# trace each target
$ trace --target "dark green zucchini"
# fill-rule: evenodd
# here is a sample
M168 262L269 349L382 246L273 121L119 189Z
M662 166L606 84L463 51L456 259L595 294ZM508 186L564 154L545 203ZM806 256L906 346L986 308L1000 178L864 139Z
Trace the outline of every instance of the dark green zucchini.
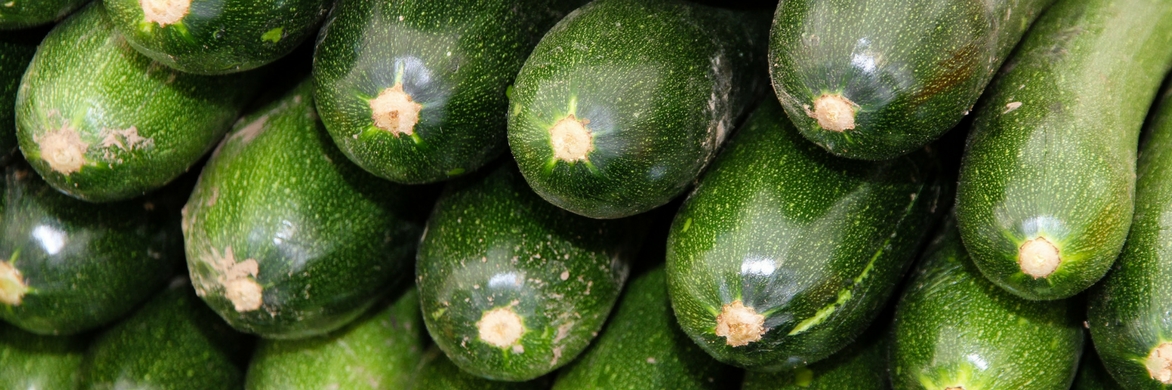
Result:
M1124 390L1107 371L1100 360L1093 347L1088 346L1082 358L1078 372L1071 390Z
M88 335L66 336L46 336L29 333L4 323L0 321L0 388L16 390L36 390L75 389L78 384L78 374L89 339Z
M879 163L841 159L830 155L800 137L775 98L764 101L712 165L676 215L667 244L667 279L673 307L681 327L693 340L720 361L753 370L774 371L807 366L847 346L873 322L912 261L932 222L944 211L937 204L946 201L946 189L937 160L923 152Z
M39 29L32 31L6 32L0 34L0 167L7 165L9 160L18 150L15 125L15 105L19 83L23 74L36 51L37 46L44 36L44 32Z
M549 388L549 377L544 377L525 382L512 382L491 380L472 375L462 370L454 364L437 348L432 348L425 355L413 379L415 384L409 389L416 390L540 390Z
M197 298L186 278L178 278L166 289L125 320L104 332L94 340L86 355L82 370L81 389L205 389L212 390L240 388L244 377L242 366L251 350L252 340L246 335L236 332Z
M105 324L121 317L162 288L181 260L182 246L178 218L167 214L154 198L95 205L62 195L43 182L23 161L15 161L5 169L0 213L0 318L28 331L40 334L73 334Z
M598 338L584 354L560 372L553 386L553 390L594 389L727 389L737 378L737 370L715 361L698 347L679 329L668 300L663 266L661 265L632 280L608 323Z
M1004 60L1036 17L1055 0L1007 0L985 1L955 0L867 0L851 1L785 0L776 10L769 46L770 71L775 91L787 113L803 136L838 156L865 160L886 160L920 149L946 132L967 115Z
M1163 77L1172 64L1172 5L1164 0L1085 0L1058 2L1041 17L989 89L977 111L960 172L956 213L963 242L980 271L996 284L1018 296L1036 300L1062 299L1083 291L1104 276L1120 252L1132 220L1138 134Z
M1172 159L1172 100L1172 89L1168 89L1158 108L1139 156L1134 220L1122 253L1105 279L1091 290L1088 299L1088 324L1096 348L1106 367L1123 387L1130 389L1172 389L1172 304L1172 248L1168 244L1167 232L1172 229Z
M769 22L763 13L743 13L666 0L597 0L571 13L543 37L518 74L508 115L508 142L525 179L541 197L562 208L591 218L616 218L640 213L664 204L683 193L712 158L743 115L766 87L764 52Z
M331 14L321 34L314 58L317 106L327 129L342 151L358 165L380 177L403 183L421 183L441 181L479 169L506 150L507 87L512 83L526 57L544 33L564 15L586 1L582 0L417 0L397 1L341 0Z
M746 371L741 390L839 390L843 389L856 390L891 390L887 368L887 344L878 331L868 331L858 340L842 350L827 358L811 365L773 373ZM887 323L876 323L872 330L887 325Z
M269 338L299 338L328 333L357 318L397 282L409 279L412 255L421 230L422 213L431 207L429 202L410 195L423 190L401 186L373 177L350 162L334 145L313 110L313 83L307 80L243 118L210 158L184 210L184 233L189 271L197 293L234 328Z
M432 338L454 363L466 372L486 378L513 381L531 380L573 361L600 331L617 299L629 269L629 258L636 254L644 219L597 220L575 215L545 202L529 188L513 163L507 161L488 172L449 183L430 218L417 255L416 271L425 323Z
M290 53L305 40L317 33L319 24L333 2L328 0L294 0L272 1L236 0L203 1L182 0L103 0L104 5L116 30L126 37L126 41L140 53L160 63L183 72L208 75L234 73L256 68L274 61Z
M1082 312L1074 300L1046 302L1024 300L999 288L982 276L965 251L954 223L950 219L925 253L925 257L911 277L897 308L891 337L890 368L892 383L897 389L957 390L1024 389L1069 389L1076 373L1084 346L1084 333L1081 327Z
M260 340L247 373L245 388L250 390L269 389L327 389L331 386L340 389L406 389L411 384L415 369L420 362L424 353L425 332L419 309L419 296L413 288L390 304L328 335L298 340Z
M183 173L214 145L228 129L251 94L253 75L214 77L190 75L169 69L134 51L112 27L101 4L95 3L78 12L54 28L44 40L22 80L17 101L16 121L20 147L30 164L55 188L77 198L97 202L127 199L157 189Z
M0 6L0 30L22 29L50 23L65 18L68 14L86 3L90 0L10 0Z

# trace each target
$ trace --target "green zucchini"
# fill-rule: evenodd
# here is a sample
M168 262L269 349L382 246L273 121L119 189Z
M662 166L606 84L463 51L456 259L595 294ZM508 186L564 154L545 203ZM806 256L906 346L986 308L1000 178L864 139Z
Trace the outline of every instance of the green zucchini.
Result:
M1124 390L1107 371L1093 348L1088 346L1088 347L1081 360L1080 367L1071 390Z
M585 0L418 0L396 1L341 0L331 14L321 34L314 57L317 106L327 129L341 150L357 164L375 175L401 183L423 183L440 181L474 171L506 151L506 117L500 114L508 109L507 87L512 83L526 57L544 33L565 14L582 4ZM485 37L492 37L492 44L485 44Z
M932 222L944 211L937 204L946 200L946 188L937 159L923 152L879 163L842 159L829 155L799 135L775 99L765 99L701 179L675 217L667 244L667 279L673 308L683 331L717 360L752 370L777 371L810 365L849 345L876 318L912 261Z
M273 1L238 0L200 1L184 0L103 0L114 28L139 52L153 60L182 72L208 75L233 73L249 70L272 62L290 53L307 38L316 35L320 23L334 1L322 0L295 0Z
M245 386L248 390L271 389L326 389L332 386L341 389L407 389L412 382L414 370L421 360L424 352L425 332L419 310L419 296L413 288L390 304L328 335L299 340L260 340L248 370Z
M16 105L16 121L20 147L30 164L55 188L77 198L97 202L127 199L157 189L186 171L222 137L250 96L253 75L213 77L191 75L169 69L134 51L112 27L101 4L95 3L78 12L54 28L43 41L21 82Z
M1084 346L1084 333L1081 327L1082 312L1073 300L1047 302L1024 300L1001 289L983 277L967 255L954 224L950 219L925 253L925 257L911 277L897 308L893 327L890 357L891 380L895 388L935 390L958 389L969 390L1018 389L1069 389L1074 378Z
M1149 135L1141 150L1138 165L1136 205L1133 223L1123 251L1106 278L1092 289L1088 297L1088 324L1096 348L1106 367L1123 387L1130 389L1172 389L1172 321L1169 317L1172 307L1172 251L1168 244L1167 231L1172 228L1172 221L1168 217L1172 211L1172 151L1168 150L1172 145L1172 89L1168 89L1151 123Z
M887 344L881 335L876 332L869 331L863 337L830 357L808 366L772 373L750 371L745 374L742 390L838 390L842 389L859 390L884 390L891 389L888 376ZM878 325L882 327L888 323L877 323L872 326Z
M458 367L472 374L496 380L523 381L539 377L574 360L600 331L617 299L629 270L629 257L636 254L644 219L597 220L575 215L551 205L533 193L513 164L506 162L485 173L452 182L446 188L428 222L417 256L416 272L425 324L434 341Z
M93 341L83 363L81 389L229 389L242 387L244 374L242 368L252 343L249 337L233 330L196 297L186 278L177 278L171 285L128 318L104 332Z
M980 271L994 283L1022 298L1038 300L1060 299L1072 296L1091 286L1107 272L1123 246L1132 219L1138 134L1161 80L1172 64L1172 5L1164 0L1074 0L1057 2L1038 21L988 91L977 112L960 170L956 213L963 242Z
M768 20L763 13L743 13L666 0L597 0L571 13L546 34L522 67L510 97L511 106L508 116L508 143L525 179L542 198L571 212L594 218L616 218L640 213L664 204L683 193L713 157L740 118L767 87L764 57Z
M212 154L184 210L183 226L189 271L198 294L233 327L268 338L293 339L328 333L354 320L379 299L380 293L409 278L412 254L421 230L422 215L413 211L430 209L430 203L413 195L423 190L401 186L373 177L351 163L331 142L313 108L313 84L307 79L244 118Z
M78 384L78 371L81 367L84 354L89 342L89 335L65 336L46 336L29 333L0 321L0 388L16 390L37 389L51 390L60 389L75 389Z
M15 126L15 103L20 80L33 56L39 43L44 36L44 32L39 30L32 31L6 32L0 35L0 167L7 165L9 160L17 151L18 147Z
M22 29L50 23L64 18L74 10L89 2L89 0L10 0L0 6L0 30Z
M425 355L415 375L412 390L540 390L549 388L549 377L544 377L525 382L512 382L491 380L472 375L462 370L454 364L437 348L432 348Z
M181 260L182 252L181 233L177 218L168 215L155 198L94 205L62 195L43 182L22 160L5 167L0 203L0 318L28 331L40 334L75 334L113 321L123 316L163 287Z
M1033 21L1055 0L1007 0L985 1L953 0L876 0L842 1L799 0L782 2L776 11L769 43L770 72L775 91L787 113L802 135L839 157L883 161L920 149L952 128L967 115L995 73Z
M592 389L725 389L736 380L737 372L731 367L716 362L691 341L680 329L674 318L668 299L663 265L660 265L631 281L612 317L598 338L584 354L560 372L553 386L553 390Z

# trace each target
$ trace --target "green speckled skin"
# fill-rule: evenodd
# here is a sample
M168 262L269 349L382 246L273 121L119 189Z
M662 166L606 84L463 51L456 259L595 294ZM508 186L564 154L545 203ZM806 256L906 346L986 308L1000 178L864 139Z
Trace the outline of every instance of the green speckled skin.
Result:
M1108 275L1092 289L1088 299L1088 323L1095 346L1106 367L1123 387L1130 389L1172 389L1172 385L1163 384L1151 377L1146 366L1146 360L1152 350L1163 343L1172 342L1172 272L1172 248L1168 244L1172 239L1172 128L1172 89L1167 90L1149 129L1148 138L1140 151L1134 219L1123 252Z
M90 390L138 389L205 390L239 389L243 383L244 373L241 366L250 350L252 343L249 337L234 330L214 314L194 293L190 284L184 278L175 280L172 285L152 299L133 315L103 333L95 339L86 355L82 370L81 389Z
M91 4L54 28L44 40L23 78L18 95L16 116L20 148L33 167L55 188L77 198L97 202L129 199L159 188L183 173L214 145L230 127L251 94L253 75L222 77L195 76L174 71L135 52L112 28L100 4ZM67 174L52 168L39 142L67 132L76 132L82 145L78 157L83 164Z
M533 193L513 164L508 161L488 172L449 183L430 218L417 257L416 271L425 323L433 339L454 363L469 373L488 378L513 381L531 380L570 362L583 351L600 330L618 298L629 269L629 258L637 253L644 219L596 220L578 216L547 203ZM477 324L488 310L509 307L521 319L524 330L514 344L501 348L480 339Z
M1041 17L987 93L970 132L959 178L956 213L963 242L981 272L996 284L1022 298L1039 300L1068 298L1091 286L1107 272L1123 246L1132 219L1138 134L1163 77L1172 62L1172 2L1165 0L1073 0L1058 2ZM1043 237L1057 248L1062 261L1049 277L1036 279L1022 272L1017 260L1021 244L1037 237Z
M683 330L707 352L723 362L758 371L775 371L809 365L847 346L875 319L927 236L929 227L943 211L937 204L944 201L946 189L937 160L923 152L880 163L835 158L800 136L774 98L763 102L703 176L674 219L667 244L667 278L673 309ZM763 316L765 332L761 340L735 347L728 345L725 337L716 335L717 317L737 299Z
M631 281L612 317L598 338L582 356L562 370L553 386L553 390L598 389L627 389L631 390L658 389L686 390L691 389L728 389L738 376L734 368L716 362L688 338L677 325L668 300L663 266L659 266Z
M96 205L62 195L46 184L24 162L14 162L5 169L0 207L0 261L6 261L18 269L29 288L20 305L11 306L0 303L0 318L31 332L42 334L73 334L105 324L122 317L161 288L181 262L182 246L177 217L168 215L152 198Z
M0 322L0 390L69 390L76 389L78 382L78 374L89 339L88 335L74 336L47 336L32 334Z
M838 156L865 160L887 160L921 148L955 126L971 109L997 70L1030 25L1053 0L783 0L776 11L770 38L769 60L774 89L787 113L803 136ZM824 130L811 115L816 99L825 94L840 94L856 104L855 128L841 131Z
M415 369L422 359L426 337L419 308L419 294L413 289L397 299L393 304L387 305L339 330L326 335L300 340L260 340L249 368L245 385L247 390L326 389L379 389L396 390L407 389L411 384Z
M438 348L432 348L426 353L414 379L412 390L541 390L549 388L549 377L544 377L525 382L494 381L475 376L463 371L449 360Z
M769 17L763 13L742 13L665 0L597 0L571 13L550 30L533 51L517 77L508 114L508 142L525 179L543 199L572 212L594 218L616 218L640 213L664 204L683 193L712 158L739 121L768 87L764 56ZM569 162L555 157L549 130L571 114L591 133L591 148L585 159Z
M897 389L944 390L949 387L970 390L1025 389L1048 390L1070 389L1084 347L1084 333L1081 327L1082 312L1074 299L1046 302L1025 300L1002 290L983 277L967 255L951 219L925 253L925 257L912 274L897 308L893 329L890 357L892 385Z
M0 5L0 30L22 29L45 24L65 18L68 14L86 3L90 0L10 0Z
M7 165L8 161L18 150L15 125L15 104L19 83L24 72L36 51L37 46L45 34L39 29L32 31L6 32L0 33L0 167Z
M313 110L313 84L308 78L286 94L244 117L217 149L205 167L184 211L184 234L189 269L197 293L235 328L270 338L290 339L325 334L341 327L358 317L397 282L409 280L412 256L422 227L422 217L431 203L413 196L422 189L397 185L370 175L351 163L334 145ZM264 288L260 308L239 311L227 295L222 281L232 273L225 267L251 260L258 262L258 273L241 277Z
M1089 345L1082 358L1078 372L1071 390L1124 390L1107 371L1096 354L1094 348Z
M828 358L808 366L772 373L746 371L741 390L886 390L891 389L888 377L887 344L877 332L868 331L859 340ZM887 324L875 324L881 326Z
M506 151L506 88L512 83L527 56L544 33L566 14L585 0L341 0L331 14L319 38L314 59L317 107L334 141L358 165L380 177L402 183L436 182L475 171ZM398 135L374 126L369 101L398 83L423 108L412 135Z
M272 62L290 53L300 44L317 33L319 24L333 3L333 0L294 0L272 1L240 0L192 0L186 14L175 23L165 25L146 19L140 0L103 0L114 26L138 52L167 66L184 72L209 75L234 73L249 70Z

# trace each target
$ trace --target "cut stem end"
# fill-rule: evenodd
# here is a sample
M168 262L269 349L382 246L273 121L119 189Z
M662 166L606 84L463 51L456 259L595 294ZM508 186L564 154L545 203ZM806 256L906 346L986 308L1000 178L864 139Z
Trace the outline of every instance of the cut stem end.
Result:
M1167 342L1161 344L1152 350L1147 358L1146 367L1152 379L1159 381L1164 384L1172 384L1172 342Z
M1035 279L1047 277L1053 273L1061 263L1061 258L1058 249L1049 241L1042 237L1038 237L1024 243L1019 247L1018 260L1019 266L1023 273L1029 275Z
M814 107L812 112L806 112L809 116L817 120L818 125L826 130L838 132L854 129L856 126L855 119L858 105L840 94L824 94L814 101Z
M728 304L724 305L721 314L717 316L715 334L726 338L727 345L734 347L743 346L760 340L765 333L764 324L764 316L756 312L754 308L744 306L740 299Z

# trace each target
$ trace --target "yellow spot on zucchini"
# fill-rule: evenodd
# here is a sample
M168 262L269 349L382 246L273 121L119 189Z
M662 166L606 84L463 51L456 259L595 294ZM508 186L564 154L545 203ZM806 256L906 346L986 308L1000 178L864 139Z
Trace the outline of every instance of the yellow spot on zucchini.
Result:
M261 36L261 41L267 41L273 43L277 43L282 39L283 35L283 27L278 27L268 31Z

